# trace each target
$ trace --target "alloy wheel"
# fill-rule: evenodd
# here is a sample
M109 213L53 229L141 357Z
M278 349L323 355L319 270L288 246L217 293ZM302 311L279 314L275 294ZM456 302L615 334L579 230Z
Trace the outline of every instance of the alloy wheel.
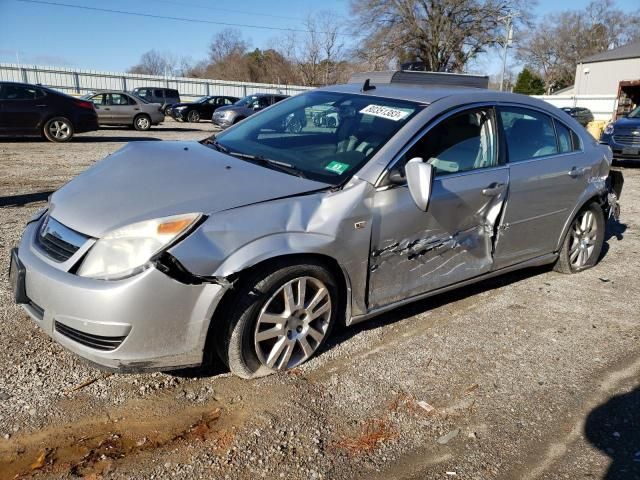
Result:
M256 324L254 335L254 345L259 360L269 368L283 370L292 368L302 363L312 356L324 339L329 328L332 311L331 299L328 288L318 279L306 276L293 279L282 285L265 304L261 311Z
M569 248L569 260L573 268L581 268L585 266L592 257L595 247L597 236L597 224L594 213L589 210L586 210L576 218L572 224L571 237Z
M191 111L189 114L189 122L195 123L200 121L200 116L198 112L196 111Z
M51 123L48 128L51 136L58 140L65 140L70 136L71 132L71 126L64 121L60 120L56 120Z
M142 130L146 130L150 125L149 119L147 117L141 116L136 121L138 128Z

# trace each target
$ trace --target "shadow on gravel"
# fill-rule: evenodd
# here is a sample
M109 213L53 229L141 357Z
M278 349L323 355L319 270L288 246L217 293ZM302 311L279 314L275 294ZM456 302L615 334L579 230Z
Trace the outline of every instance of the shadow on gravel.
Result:
M206 131L200 129L188 127L180 128L182 127L174 127L164 128L156 127L153 127L145 133L169 132L190 132L201 131L206 134ZM132 131L131 127L121 126L101 126L98 131ZM140 132L140 133L144 133L146 132Z
M627 225L618 221L612 220L614 219L609 219L606 224L604 241L601 252L599 260L600 261L606 256L610 247L609 242L611 238L615 237L617 241L621 241L624 237L624 233L627 229Z
M638 160L632 159L618 160L614 159L612 165L617 167L621 167L636 168L640 167L640 159Z
M161 141L161 138L151 137L123 136L93 136L85 134L78 134L71 139L68 143L72 144L77 143L129 142L138 141ZM55 145L57 144L40 137L30 136L32 137L26 136L22 137L0 137L0 143L6 142L17 143L39 143Z
M25 194L21 194L10 196L4 196L0 197L0 207L15 206L23 206L35 202L46 201L53 191L44 191L42 192L37 192Z
M612 462L604 480L640 480L640 386L630 392L610 398L607 402L597 407L588 415L585 427L585 436L592 445L602 451L611 458Z
M509 273L448 292L444 293L397 308L353 327L346 327L332 333L326 344L319 351L319 355L363 331L373 329L400 321L439 307L491 290L503 287L540 274L548 272L552 269L552 264L539 267L534 267Z

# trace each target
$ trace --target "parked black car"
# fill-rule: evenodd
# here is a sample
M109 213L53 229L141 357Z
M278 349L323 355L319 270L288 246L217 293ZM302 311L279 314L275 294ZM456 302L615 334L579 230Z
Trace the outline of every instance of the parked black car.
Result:
M569 114L569 115L577 120L582 126L586 126L586 125L594 120L594 117L592 113L589 109L580 107L563 107L562 110Z
M98 129L98 116L92 103L86 100L78 99L43 86L12 82L0 82L0 135L41 135L53 142L64 142L70 140L75 133L93 131Z
M199 122L202 118L210 120L215 110L223 106L231 105L240 100L236 97L224 96L204 96L192 102L187 102L175 104L168 108L166 113L177 120L192 122Z
M172 106L181 102L178 90L174 89L157 87L139 87L133 89L132 93L150 103L158 103L162 105L162 112L167 114L167 109L172 107Z

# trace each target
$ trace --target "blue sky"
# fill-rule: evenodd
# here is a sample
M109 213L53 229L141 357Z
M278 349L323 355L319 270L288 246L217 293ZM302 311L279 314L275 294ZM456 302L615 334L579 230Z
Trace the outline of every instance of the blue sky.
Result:
M153 48L198 60L206 57L208 45L214 33L228 27L213 24L191 23L165 19L147 18L57 6L21 2L17 0L0 0L0 62L16 62L16 51L22 63L64 66L112 71L122 71L135 64L143 53ZM322 10L331 10L346 18L349 14L349 0L88 0L48 0L53 2L144 13L154 15L201 19L214 22L267 26L273 28L304 28L304 17ZM268 48L282 32L266 29L241 27L244 37L252 47ZM539 16L558 10L581 8L588 4L589 0L560 1L556 0L539 0L534 13ZM499 58L495 53L478 60L476 68L491 74L499 71ZM616 5L623 10L632 11L638 8L638 0L617 0Z

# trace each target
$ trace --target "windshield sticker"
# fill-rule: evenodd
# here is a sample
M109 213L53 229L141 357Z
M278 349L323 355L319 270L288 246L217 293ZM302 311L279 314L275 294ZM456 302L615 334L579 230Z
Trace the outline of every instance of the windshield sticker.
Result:
M350 168L350 165L343 163L335 161L331 161L328 165L324 167L324 169L338 174L340 175Z
M387 119L395 121L401 120L408 116L410 112L395 108L378 105L371 104L359 111L359 113L366 114Z

